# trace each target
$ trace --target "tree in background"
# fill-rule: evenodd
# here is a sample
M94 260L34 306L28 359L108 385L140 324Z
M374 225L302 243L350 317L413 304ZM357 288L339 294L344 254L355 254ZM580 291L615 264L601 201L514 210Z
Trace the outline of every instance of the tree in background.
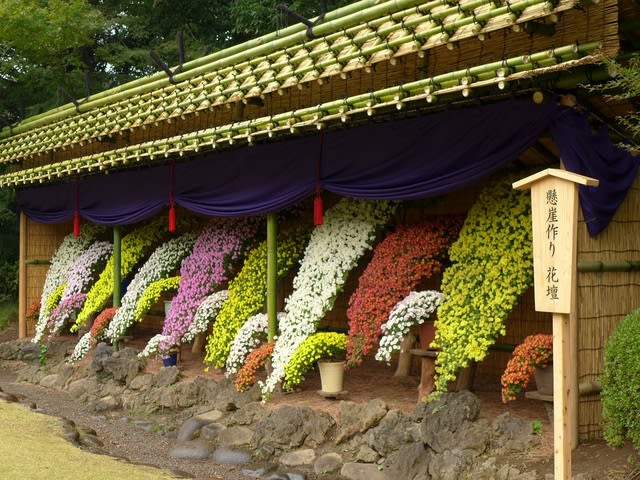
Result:
M18 223L15 211L15 199L12 190L0 190L0 304L17 299L18 279Z
M629 101L629 111L617 119L620 125L629 136L631 141L624 144L623 146L636 154L640 153L640 59L640 55L635 55L628 60L625 64L618 63L614 61L607 60L612 77L610 80L601 85L591 86L588 88L593 91L599 91L605 93L606 97L615 100L622 100Z

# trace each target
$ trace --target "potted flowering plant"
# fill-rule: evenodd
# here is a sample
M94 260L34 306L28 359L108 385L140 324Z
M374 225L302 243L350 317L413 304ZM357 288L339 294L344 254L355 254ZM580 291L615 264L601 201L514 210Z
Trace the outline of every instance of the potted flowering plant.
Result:
M348 338L346 334L334 332L318 332L306 338L295 351L285 369L285 377L283 385L285 390L290 390L304 380L304 376L317 362L320 368L322 391L326 393L334 393L342 391L342 376L345 363L344 359ZM328 374L338 374L336 379L331 379L324 376L324 362L335 363L326 370Z
M552 363L553 340L552 334L534 334L526 337L514 350L513 355L501 377L502 391L502 401L505 403L516 398L516 395L524 390L530 382L536 368L544 369Z

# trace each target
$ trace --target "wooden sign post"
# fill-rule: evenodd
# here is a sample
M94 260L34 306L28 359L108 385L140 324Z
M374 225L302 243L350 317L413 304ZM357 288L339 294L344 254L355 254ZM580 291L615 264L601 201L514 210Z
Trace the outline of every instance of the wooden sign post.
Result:
M577 409L577 398L576 381L570 382L569 375L576 376L576 366L570 364L571 354L570 334L575 325L571 325L571 311L575 294L578 203L578 185L598 186L598 180L558 169L547 169L512 184L514 189L531 189L535 306L537 311L553 312L553 385L554 471L554 480L571 480L571 431L575 428L569 414L570 405Z

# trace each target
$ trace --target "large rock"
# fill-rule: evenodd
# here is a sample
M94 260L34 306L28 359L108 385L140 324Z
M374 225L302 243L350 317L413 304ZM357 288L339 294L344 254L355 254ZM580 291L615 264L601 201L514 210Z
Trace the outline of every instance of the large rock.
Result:
M226 423L228 426L237 425L250 425L256 422L265 416L267 413L261 402L251 402L244 405L244 407L229 414L226 419Z
M104 368L104 362L113 355L114 348L111 346L103 342L99 342L96 346L93 351L92 359L90 365L91 370L96 373L102 372Z
M414 443L404 446L389 456L384 464L384 468L387 478L407 480L423 480L429 478L428 470L430 462L434 454L428 451L421 443Z
M218 441L221 446L233 447L246 446L250 445L253 439L254 433L251 429L241 426L234 426L223 430L218 433Z
M39 361L40 355L40 345L35 343L30 342L26 342L21 344L19 348L19 352L17 354L17 359L26 362L35 362Z
M540 441L539 437L534 434L531 422L511 415L508 411L494 419L491 425L493 445L500 453L504 453L527 450L534 446L538 445Z
M9 360L13 360L17 359L21 352L22 347L26 343L32 343L27 340L19 340L17 341L12 341L4 342L0 343L0 359Z
M289 467L301 466L306 465L312 465L316 457L315 451L312 449L302 449L300 450L296 450L286 453L281 456L279 461L281 465Z
M392 480L391 477L387 477L384 472L380 469L378 465L372 464L358 463L350 462L343 465L340 471L341 476L349 480Z
M364 405L346 401L340 402L339 426L335 441L337 445L351 438L358 433L363 433L367 430L377 425L380 420L385 416L388 410L387 404L383 401L379 399L372 399L369 403Z
M428 465L428 471L432 478L436 480L457 480L464 477L464 475L472 464L473 459L472 456L458 450L454 451L448 450L441 454L433 456Z
M198 399L199 390L197 385L191 381L182 381L175 386L176 394L176 402L178 408L188 408L197 405Z
M387 456L405 445L418 441L420 438L419 425L412 421L412 419L398 410L390 410L376 427L368 430L363 436L364 442L370 447L383 456Z
M320 456L320 457L315 460L313 467L315 473L320 476L327 476L331 475L332 478L334 478L337 471L341 469L342 465L343 465L342 458L338 453L334 452L330 452Z
M475 431L470 424L478 417L480 408L478 398L469 391L454 393L446 393L439 399L429 404L431 408L431 413L425 416L421 424L420 433L422 441L439 453L451 449L460 447L460 441L469 442L464 436Z
M175 384L179 380L180 376L180 371L178 367L174 366L170 366L161 369L153 376L152 385L158 387L164 387L169 386Z
M102 359L102 367L105 373L111 377L116 382L128 385L142 369L143 363L137 356L137 350L128 347L115 352L110 357Z
M269 456L276 451L286 451L303 446L314 448L324 443L335 427L335 421L327 412L317 411L307 407L295 407L285 405L276 410L271 412L256 423L253 444L263 457Z

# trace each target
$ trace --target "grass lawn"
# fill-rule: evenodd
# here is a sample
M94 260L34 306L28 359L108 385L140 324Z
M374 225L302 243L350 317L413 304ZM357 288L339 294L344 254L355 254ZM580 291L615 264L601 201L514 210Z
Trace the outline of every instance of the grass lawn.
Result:
M73 445L62 437L63 428L58 419L30 411L23 405L0 402L0 436L3 440L0 444L0 478L11 479L83 480L89 478L93 480L112 480L116 478L129 478L138 480L151 479L157 480L178 478L168 472L145 466L134 465L112 457L90 453Z

